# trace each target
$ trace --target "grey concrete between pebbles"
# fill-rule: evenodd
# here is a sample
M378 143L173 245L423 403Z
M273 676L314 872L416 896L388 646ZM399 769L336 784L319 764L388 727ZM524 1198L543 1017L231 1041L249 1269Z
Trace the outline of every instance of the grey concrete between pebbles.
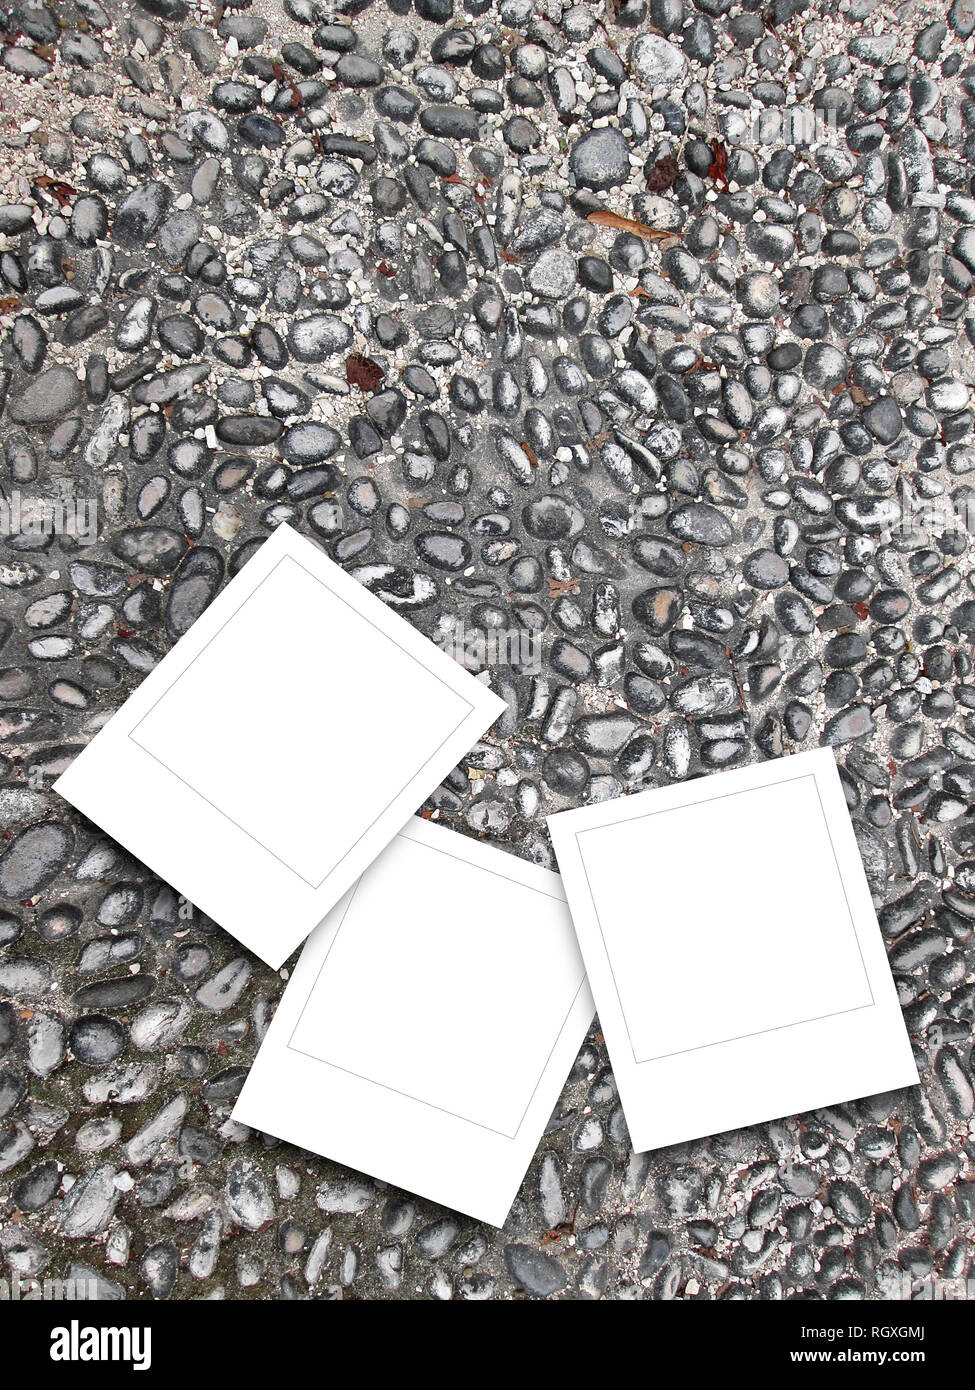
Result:
M0 1242L4 1278L92 1278L106 1298L869 1299L961 1295L972 1272L975 1201L972 1075L975 729L970 521L975 243L973 0L938 3L626 0L611 9L541 0L378 0L340 15L311 0L218 7L178 0L26 0L3 16L0 205L3 502L19 494L21 521L0 539ZM863 1099L648 1155L632 1153L598 1024L583 1048L504 1230L497 1232L230 1123L228 1113L284 983L51 795L54 777L281 520L290 521L433 639L476 652L457 635L541 633L542 670L498 664L489 675L510 711L427 805L448 826L547 865L546 812L828 742L834 746L924 1083L916 1091ZM281 709L254 729L254 758L272 757ZM349 352L379 364L376 382L345 382ZM97 538L87 541L71 502L96 506ZM644 224L653 234L591 222L600 209ZM796 112L813 116L812 145L796 140ZM634 911L653 914L654 883Z

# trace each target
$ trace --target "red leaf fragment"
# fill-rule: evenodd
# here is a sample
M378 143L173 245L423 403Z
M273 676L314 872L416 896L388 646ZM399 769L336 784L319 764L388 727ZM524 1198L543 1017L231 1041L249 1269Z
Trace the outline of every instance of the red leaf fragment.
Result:
M463 179L456 172L448 175L440 175L442 182L462 185L471 191L478 202L483 204L484 198L477 188Z
M679 166L676 159L672 156L664 156L656 162L649 172L647 179L648 190L654 193L662 193L670 189L677 179L679 172Z
M365 392L376 392L385 377L385 372L374 360L358 353L351 353L346 360L346 379L349 385L356 387Z
M68 204L77 194L78 190L63 180L57 180L45 175L40 175L34 181L35 186L45 191L56 200L62 207Z
M725 190L730 186L727 173L728 161L728 155L726 147L719 140L712 140L711 144L713 159L708 171L711 179Z

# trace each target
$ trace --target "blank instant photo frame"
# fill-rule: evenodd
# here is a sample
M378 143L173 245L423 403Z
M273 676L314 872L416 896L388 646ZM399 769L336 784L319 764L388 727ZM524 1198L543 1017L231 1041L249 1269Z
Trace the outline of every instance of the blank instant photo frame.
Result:
M54 785L56 791L268 964L279 967L506 707L497 696L288 525L279 526Z
M918 1083L917 1071L832 752L826 747L547 818L633 1145L638 1152Z
M309 939L234 1108L234 1119L497 1227L504 1222L594 1016L593 1002L558 875L420 818L413 818Z

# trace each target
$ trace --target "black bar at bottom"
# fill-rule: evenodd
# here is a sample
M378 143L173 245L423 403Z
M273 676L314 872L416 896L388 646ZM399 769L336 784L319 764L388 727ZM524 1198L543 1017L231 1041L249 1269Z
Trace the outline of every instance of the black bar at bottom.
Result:
M631 1340L680 1347L685 1369L741 1361L753 1372L807 1367L828 1373L833 1367L858 1366L949 1368L958 1365L959 1349L971 1326L968 1300L919 1300L910 1302L804 1301L689 1301L628 1303L610 1313L594 1306L582 1315L599 1336L595 1345L578 1309L569 1332L550 1309L523 1307L518 1315L519 1331L524 1333L527 1318L539 1317L537 1351L552 1369L567 1355L575 1368L581 1345L591 1344L617 1355ZM191 1375L196 1384L209 1375L256 1374L255 1355L267 1370L280 1357L280 1378L288 1379L288 1366L310 1365L337 1336L363 1334L351 1297L330 1308L286 1301L192 1302L58 1302L25 1300L0 1302L0 1315L9 1383L15 1383L16 1371L44 1369L45 1378L66 1375ZM477 1314L477 1330L466 1335L484 1336L485 1374L492 1358L493 1318ZM388 1317L391 1304L369 1311L369 1328ZM442 1305L436 1323L453 1326L451 1310ZM423 1323L405 1334L428 1335L432 1325Z

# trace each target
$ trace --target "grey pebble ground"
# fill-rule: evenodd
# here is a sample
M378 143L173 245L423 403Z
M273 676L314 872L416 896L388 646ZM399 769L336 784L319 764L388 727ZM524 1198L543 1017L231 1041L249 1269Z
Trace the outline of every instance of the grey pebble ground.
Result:
M98 539L22 531L0 538L0 1231L4 1277L88 1277L114 1298L845 1299L963 1296L975 1271L975 1131L972 1076L975 742L972 389L975 330L975 0L896 4L870 0L372 0L239 0L18 0L0 13L0 246L4 496L97 501ZM545 813L826 743L834 748L924 1084L649 1154L632 1153L598 1023L584 1046L504 1230L498 1232L232 1123L229 1112L284 983L51 793L51 781L281 521L316 539L353 575L432 638L519 633L530 639L488 675L510 710L426 805L444 824L550 866ZM286 709L267 709L249 755L270 760ZM355 653L335 652L335 680L356 681ZM654 882L633 911L654 916ZM600 226L600 210L642 225Z

